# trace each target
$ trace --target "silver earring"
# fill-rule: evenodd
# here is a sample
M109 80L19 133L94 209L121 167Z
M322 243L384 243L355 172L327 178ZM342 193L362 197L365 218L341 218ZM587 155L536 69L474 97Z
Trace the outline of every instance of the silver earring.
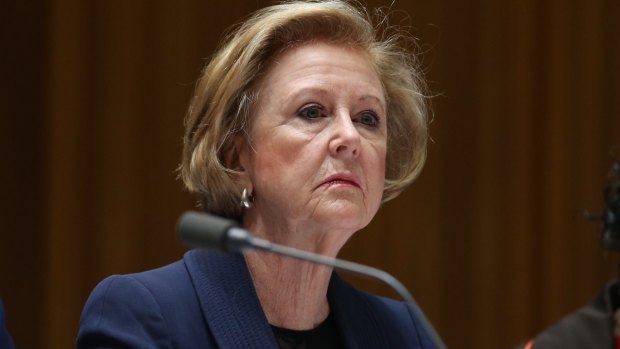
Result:
M244 188L242 192L240 202L240 206L247 209L251 208L253 205L253 199L252 194L248 193L248 192L247 188Z

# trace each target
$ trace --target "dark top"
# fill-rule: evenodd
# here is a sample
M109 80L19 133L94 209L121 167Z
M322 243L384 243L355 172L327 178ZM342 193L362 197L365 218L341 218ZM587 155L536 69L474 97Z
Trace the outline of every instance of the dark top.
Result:
M294 330L273 326L271 326L277 341L280 349L339 349L344 348L341 342L336 323L331 312L326 319L320 325L313 329L307 330Z
M249 348L278 349L278 343L262 309L243 256L238 254L227 254L198 249L186 253L182 260L160 268L135 274L111 276L100 283L92 292L82 312L76 348L189 348ZM411 317L404 303L359 291L341 279L334 273L330 281L327 297L344 348L436 348L421 327L419 320Z

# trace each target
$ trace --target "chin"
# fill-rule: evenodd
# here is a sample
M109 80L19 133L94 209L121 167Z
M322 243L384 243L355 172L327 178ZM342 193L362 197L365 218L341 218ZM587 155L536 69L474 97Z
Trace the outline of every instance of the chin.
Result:
M325 226L327 226L334 230L341 230L354 232L363 228L369 224L371 219L367 212L360 210L359 207L356 209L345 208L335 209L331 209L318 217L318 221L323 222Z

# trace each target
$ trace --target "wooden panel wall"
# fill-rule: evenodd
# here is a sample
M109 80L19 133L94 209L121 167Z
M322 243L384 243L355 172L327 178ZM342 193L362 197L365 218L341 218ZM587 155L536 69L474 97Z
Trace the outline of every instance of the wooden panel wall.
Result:
M495 0L447 1L396 1L394 24L409 25L420 41L426 73L434 95L429 161L419 180L399 198L385 205L371 225L352 239L341 256L389 270L409 287L451 348L507 348L528 338L568 312L589 301L607 280L616 276L617 257L600 251L597 225L585 222L580 211L602 209L602 188L610 163L609 148L620 141L620 4L617 0L574 1ZM223 31L268 1L103 1L49 0L45 1L10 1L1 16L3 51L0 59L3 73L0 140L3 163L0 179L5 189L1 203L0 290L8 311L8 324L19 348L64 348L73 346L79 313L92 287L106 275L144 270L178 259L184 250L175 240L174 225L179 214L193 205L194 198L184 191L174 172L180 158L183 115L200 69L219 41ZM389 293L381 286L358 280L360 286L382 293ZM388 5L391 1L367 1L370 7Z

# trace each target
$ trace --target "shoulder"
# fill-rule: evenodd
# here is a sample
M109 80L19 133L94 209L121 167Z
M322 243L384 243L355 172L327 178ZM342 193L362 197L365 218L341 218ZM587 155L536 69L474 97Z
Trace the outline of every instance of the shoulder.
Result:
M115 275L107 278L97 285L91 294L84 308L81 316L77 344L78 348L113 347L124 347L133 348L147 346L161 348L169 346L165 321L162 316L160 307L153 295L145 285L130 275Z
M614 342L613 326L614 326L613 312L610 297L617 284L610 284L593 302L583 307L568 315L555 324L545 330L534 338L533 344L533 348L584 348L588 347L595 348L612 347Z
M160 268L135 274L110 276L97 285L91 294L82 312L78 337L78 348L99 347L103 345L130 347L149 347L164 348L173 346L189 332L206 333L196 294L183 261L179 261Z
M147 304L151 306L156 305L156 309L161 313L165 313L171 307L175 307L183 303L192 303L196 298L190 277L182 261L178 261L171 264L155 269L138 273L123 275L114 275L105 279L96 286L89 298L87 306L105 307L118 304L132 308L139 308Z

